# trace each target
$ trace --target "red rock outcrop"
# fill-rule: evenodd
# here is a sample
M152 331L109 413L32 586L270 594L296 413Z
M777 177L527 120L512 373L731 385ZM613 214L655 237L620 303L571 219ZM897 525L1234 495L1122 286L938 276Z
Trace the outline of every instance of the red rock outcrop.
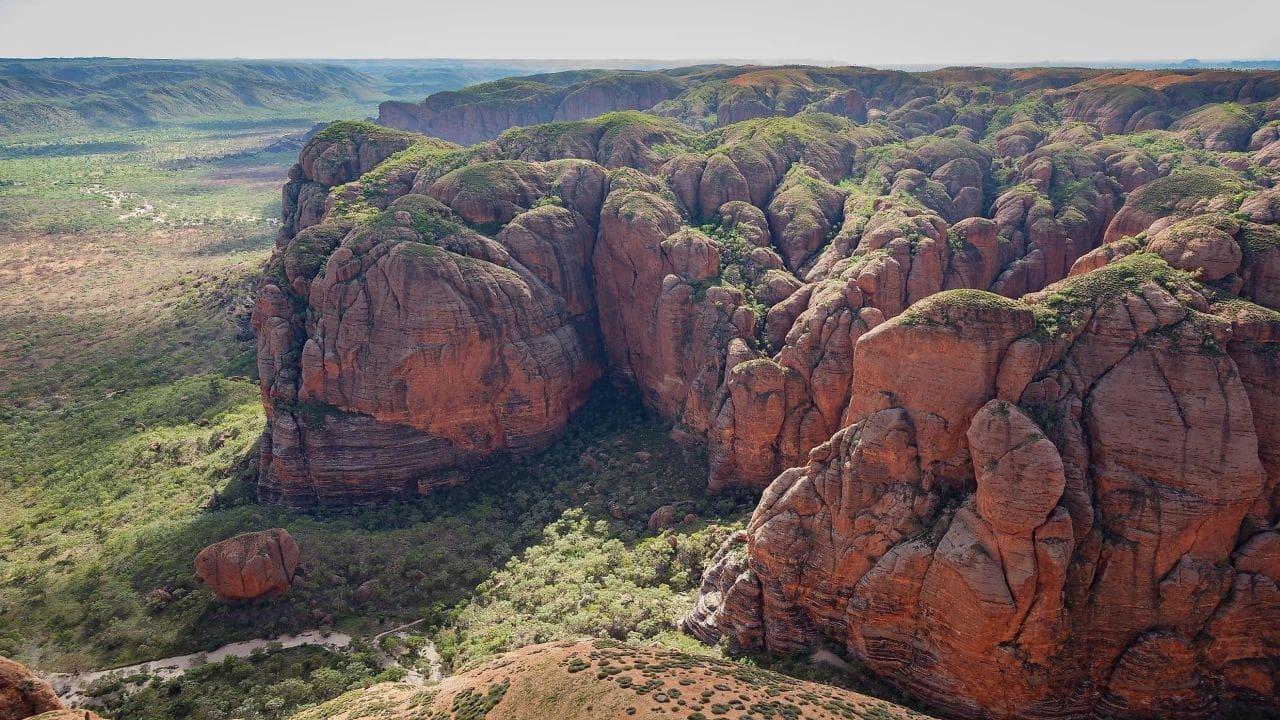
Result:
M298 544L284 528L242 534L203 548L195 559L195 568L202 580L222 599L240 601L278 596L287 592L292 587L300 556Z
M673 205L655 193L642 189L619 187L610 193L601 212L600 231L593 262L600 325L609 367L615 375L637 385L649 405L694 432L705 432L712 403L722 377L730 342L735 337L754 337L756 317L744 306L743 292L731 287L705 285L720 274L722 246L698 230L681 229L681 217Z
M48 712L63 710L64 706L50 685L41 679L24 666L6 658L0 657L0 720L21 720Z
M1240 213L1255 223L1271 224L1280 223L1280 188L1274 188L1252 194L1242 202L1239 209Z
M1276 525L1280 510L1280 208L1265 171L1243 153L1222 154L1264 131L1255 105L1247 138L1234 108L1280 95L1275 74L945 70L931 75L791 67L693 70L677 76L681 90L653 109L511 130L466 150L424 139L357 178L325 173L347 161L299 164L297 196L254 314L268 427L259 497L290 506L371 502L429 491L500 452L526 452L551 444L599 376L631 386L679 440L706 444L710 486L768 486L749 528L719 552L685 628L703 639L786 653L834 641L879 676L958 718L1204 717L1226 702L1273 705L1277 689ZM511 82L433 101L442 112L514 117L551 96L569 115L608 105L605 75L534 88ZM1133 138L1113 133L1174 126L1176 131Z
M1246 149L1258 124L1258 118L1244 107L1234 104L1210 104L1201 107L1175 121L1170 127L1170 131L1179 132L1191 145L1221 152L1240 151Z
M1108 227L1102 242L1108 243L1137 235L1151 228L1159 220L1228 209L1247 186L1227 171L1214 168L1191 168L1179 170L1133 190Z
M324 271L305 285L307 297L289 296L296 283L264 285L253 317L259 340L259 374L269 408L270 433L264 442L260 497L288 505L374 501L413 494L425 487L420 477L504 450L521 451L541 446L556 436L600 372L589 349L594 341L593 326L581 316L591 308L584 262L591 252L592 234L585 219L571 207L537 208L513 217L533 197L500 194L493 202L443 191L436 192L478 218L498 216L514 221L494 240L466 228L444 205L430 198L411 194L392 203L379 223L356 225L326 259ZM296 310L298 302L311 309L304 323ZM541 180L543 167L530 169ZM550 245L539 233L552 233Z
M355 181L391 156L416 144L424 143L439 147L448 147L447 143L363 122L339 122L332 124L311 138L299 153L299 161L290 169L288 181L282 189L282 224L280 240L287 241L297 233L320 222L326 211L329 191L332 187Z
M1275 609L1269 527L1280 515L1273 493L1274 438L1257 423L1275 412L1277 398L1261 367L1273 362L1280 317L1255 311L1249 327L1217 317L1207 300L1158 259L1142 254L1072 279L1019 303L968 290L936 295L861 337L855 356L849 425L811 453L807 466L786 470L769 486L749 526L744 548L725 552L707 576L702 601L685 624L704 640L727 636L739 645L792 653L824 637L839 643L879 675L956 716L1006 718L1084 717L1091 713L1138 717L1205 717L1224 697L1273 702L1280 678L1264 647L1276 641L1280 626L1263 621L1255 638L1242 638L1239 622Z
M1228 219L1214 216L1201 216L1172 224L1152 236L1146 246L1148 251L1159 255L1173 267L1191 272L1200 279L1211 281L1220 280L1234 273L1241 267L1242 251L1233 236L1239 231L1238 224Z
M646 110L679 94L683 88L682 79L659 73L617 72L573 82L576 72L522 78L505 79L459 90L436 93L419 104L388 100L380 105L378 123L388 127L417 132L463 144L473 144L493 139L509 128L555 121L576 121L622 110Z
M1213 70L1201 71L1119 71L1103 72L1075 84L1045 93L1050 102L1067 102L1063 119L1083 121L1095 125L1105 134L1168 128L1175 117L1207 104L1228 102L1248 104L1273 98L1280 87L1280 75L1270 73L1252 75Z
M261 497L291 505L377 501L432 489L437 475L505 451L526 452L551 442L598 375L636 385L649 408L675 426L675 436L708 443L711 485L762 485L847 425L857 338L910 305L944 289L983 288L1014 299L1147 246L1148 239L1100 246L1104 239L1158 234L1179 220L1211 211L1230 212L1253 185L1235 170L1194 166L1078 121L1053 125L1053 108L1024 104L1003 120L978 82L1012 99L1029 87L1074 99L1092 92L1161 96L1156 104L1180 118L1202 97L1220 101L1269 96L1272 76L1256 73L1252 86L1210 74L1185 81L1144 73L1118 79L1095 72L1027 73L948 71L918 76L875 71L725 68L678 75L681 94L661 102L660 117L632 112L518 129L466 150L416 137L414 148L300 210L257 307L260 373L272 427L264 446ZM1265 304L1280 266L1260 220L1232 242L1214 244L1225 260L1206 260L1200 234L1174 249L1172 230L1152 248L1211 282ZM531 86L504 82L429 101L442 110L492 104L514 112ZM309 147L296 172L335 182L325 168L363 167L361 155ZM698 136L669 117L689 122L718 106L753 117ZM606 94L608 76L536 80L558 93ZM876 124L862 126L819 111L861 98ZM438 272L460 254L478 272ZM1238 209L1269 216L1259 192ZM449 318L450 332L427 326L434 317ZM452 348L448 358L421 351L435 346ZM656 76L641 73L627 79L643 84ZM448 391L432 391L448 375ZM329 186L307 179L321 195Z
M1253 162L1272 170L1280 170L1280 141L1275 141L1257 151L1253 156Z

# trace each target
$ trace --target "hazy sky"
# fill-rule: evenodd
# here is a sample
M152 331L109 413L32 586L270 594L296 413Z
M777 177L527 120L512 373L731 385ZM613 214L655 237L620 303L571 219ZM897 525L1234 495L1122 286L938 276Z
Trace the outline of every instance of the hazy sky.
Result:
M621 3L604 0L302 0L0 0L0 56L267 57L653 58L658 59L723 58L769 59L796 58L866 64L948 63L1266 58L1280 58L1280 0L1018 0L630 0Z

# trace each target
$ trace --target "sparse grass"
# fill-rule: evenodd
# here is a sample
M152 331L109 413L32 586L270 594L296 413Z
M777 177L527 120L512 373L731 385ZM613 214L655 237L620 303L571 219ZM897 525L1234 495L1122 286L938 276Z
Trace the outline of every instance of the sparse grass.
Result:
M407 685L386 684L350 693L297 716L295 720L318 720L339 717L349 720L473 720L518 717L541 717L574 720L624 717L705 720L716 718L771 720L897 720L923 716L916 711L869 696L795 678L745 663L731 661L705 653L694 654L652 645L644 646L599 639L531 647L479 666L433 690L422 691Z
M178 127L58 138L64 144L96 143L111 150L87 155L13 154L0 161L0 174L11 181L0 185L0 248L7 260L0 269L0 401L26 406L62 404L71 398L175 380L198 373L249 374L253 363L247 319L252 284L273 243L279 211L279 185L292 159L290 153L256 153L282 135L305 130L310 122L288 118L231 132ZM7 149L43 147L47 140L29 136L8 142Z
M1130 196L1127 204L1152 213L1167 213L1183 205L1222 196L1240 194L1249 187L1229 170L1206 167L1191 167L1176 170L1169 175L1155 180L1134 191Z
M1026 307L1017 301L984 290L958 289L940 292L930 296L914 304L903 313L898 321L901 325L912 326L947 326L950 321L950 311L955 310L1006 310L1017 311Z
M366 120L344 120L333 121L315 135L315 140L323 142L338 142L359 138L363 138L381 142L413 142L422 137L414 133L381 126Z
M1079 321L1083 313L1138 290L1147 283L1154 283L1164 288L1177 297L1201 288L1189 274L1173 268L1156 254L1141 252L1129 255L1094 271L1073 277L1051 286L1035 296L1031 307L1036 319L1036 335L1043 339L1053 339L1065 333Z

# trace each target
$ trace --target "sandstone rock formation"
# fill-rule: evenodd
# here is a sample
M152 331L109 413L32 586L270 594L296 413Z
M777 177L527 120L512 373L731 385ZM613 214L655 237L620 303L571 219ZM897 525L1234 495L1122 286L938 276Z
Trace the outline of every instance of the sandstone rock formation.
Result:
M847 426L811 452L807 465L786 470L768 487L745 536L730 541L704 579L703 597L685 625L699 637L784 653L802 650L823 638L839 643L881 676L956 717L1205 717L1224 699L1272 703L1280 686L1273 652L1280 626L1266 619L1243 638L1238 622L1274 615L1279 599L1270 552L1280 505L1275 502L1275 441L1268 423L1278 400L1271 375L1280 337L1280 315L1242 300L1212 303L1205 290L1151 254L1136 254L1014 302L971 290L938 293L864 335L857 345Z
M51 686L22 665L6 658L0 657L0 720L21 720L48 712L64 710L64 706Z
M251 600L281 595L291 588L297 571L300 553L297 543L285 529L273 529L242 534L203 548L195 559L195 568L202 580L222 599L236 601Z
M719 552L685 628L702 639L785 653L834 642L887 681L954 716L1007 718L1204 717L1225 703L1276 705L1276 529L1280 510L1280 203L1272 163L1277 73L948 70L926 73L791 67L699 69L626 75L613 95L607 73L504 81L429 99L422 110L384 105L383 122L442 133L472 147L351 123L320 134L303 151L285 196L285 226L255 307L260 382L269 425L263 445L259 498L293 507L365 503L403 497L457 482L458 469L552 444L599 377L630 386L678 440L706 447L709 486L765 489L751 526Z
M1051 101L1068 103L1063 118L1092 123L1106 134L1169 128L1176 117L1211 103L1250 104L1275 98L1280 77L1273 74L1250 75L1221 71L1184 72L1176 71L1112 71L1102 73L1073 85L1050 91L1046 97ZM1204 111L1201 119L1186 122L1192 126L1198 126L1221 113L1214 111Z
M1265 118L1232 105L1280 94L1273 74L1192 74L1059 72L919 74L789 68L680 74L669 90L717 87L721 128L703 135L670 119L631 112L510 130L497 140L468 148L351 122L319 133L304 149L286 192L286 227L255 313L263 391L271 428L264 446L261 497L292 506L373 502L437 488L448 470L481 462L497 452L526 452L552 442L599 375L636 385L646 404L689 440L708 444L711 486L763 485L846 425L857 338L909 306L943 289L985 289L1013 299L1147 245L1173 263L1260 301L1269 297L1279 260L1254 228L1230 242L1169 227L1204 213L1255 215L1254 227L1274 223L1276 213L1252 176L1191 154L1159 153L1125 135L1102 136L1116 124L1084 108L1057 124L1048 104L1008 113L1010 97L1033 92L1087 106L1092 98L1141 97L1189 131L1218 116ZM515 112L518 83L481 86L434 102L461 109L480 97L497 112ZM536 81L566 96L605 97L608 82L546 76ZM706 128L698 113L713 110L681 94L660 103L652 112ZM637 73L620 82L618 93L638 99L656 74ZM859 100L879 122L857 125ZM1009 94L994 102L975 83Z
M790 116L812 109L862 122L884 117L914 137L953 127L966 128L981 136L990 115L978 106L992 100L992 93L1014 95L1044 92L1047 102L1065 104L1064 118L1092 123L1107 134L1169 128L1176 120L1191 139L1212 150L1240 150L1253 141L1253 135L1266 120L1248 106L1280 95L1280 77L1275 73L1235 73L1215 71L1171 71L1135 72L1070 69L1011 70L954 68L921 74L856 67L733 67L718 66L645 72L572 71L506 79L434 94L418 104L391 100L380 105L378 124L470 145L493 139L509 128L549 122L582 120L618 110L640 110L675 119L702 130L760 118ZM1024 140L1010 140L1005 149L1016 148Z

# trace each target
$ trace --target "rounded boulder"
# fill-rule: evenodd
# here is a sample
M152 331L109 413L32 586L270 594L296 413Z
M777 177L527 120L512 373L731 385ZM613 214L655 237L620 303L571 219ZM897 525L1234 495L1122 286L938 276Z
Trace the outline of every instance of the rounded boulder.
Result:
M51 711L61 710L65 707L50 685L41 679L25 666L0 656L0 720L20 720Z
M1242 251L1233 237L1224 228L1196 219L1176 223L1154 235L1147 249L1161 256L1173 267L1196 274L1202 280L1213 281L1223 278L1239 269L1242 258Z
M292 585L299 561L299 549L297 543L286 530L277 528L239 535L204 548L195 558L195 568L200 577L220 598L228 600L250 600L281 595L288 591Z

